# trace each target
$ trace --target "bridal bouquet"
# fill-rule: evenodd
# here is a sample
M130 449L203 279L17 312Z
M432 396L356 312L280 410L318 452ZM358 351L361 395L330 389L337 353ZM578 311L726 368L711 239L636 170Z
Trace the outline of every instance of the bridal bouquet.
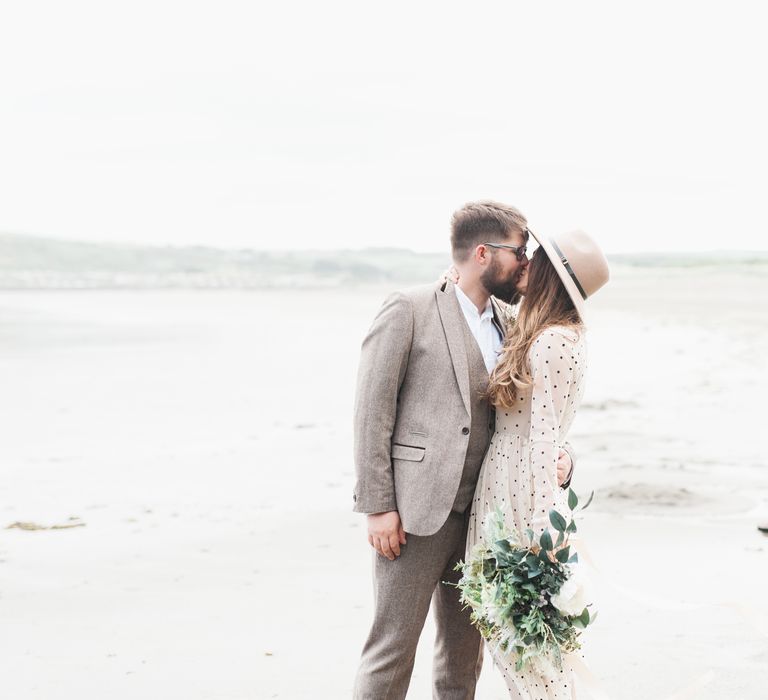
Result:
M515 658L517 672L529 664L550 664L558 669L562 669L562 654L578 650L580 631L593 621L577 554L570 551L569 536L577 530L573 516L579 501L576 494L569 488L568 503L571 512L569 522L556 510L550 511L549 519L557 535L554 542L549 530L545 530L536 542L533 530L526 530L527 541L523 542L505 526L502 512L498 509L488 515L484 527L484 541L474 546L466 562L460 562L456 568L464 574L456 586L460 589L462 602L471 609L471 620L485 638ZM592 502L590 498L581 511Z

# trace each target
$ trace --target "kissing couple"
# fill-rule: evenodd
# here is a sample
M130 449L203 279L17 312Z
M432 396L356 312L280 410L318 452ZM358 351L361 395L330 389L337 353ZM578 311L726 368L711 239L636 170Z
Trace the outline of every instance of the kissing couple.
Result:
M491 200L466 204L452 216L450 239L454 270L441 282L394 293L384 302L362 344L354 411L355 511L367 514L368 541L373 549L374 618L363 651L354 686L356 700L392 700L406 697L422 627L432 604L436 627L433 668L433 698L443 700L473 699L483 657L483 641L459 598L457 565L483 536L485 516L500 507L507 527L520 534L531 528L538 537L547 527L550 510L565 511L565 488L571 480L575 459L566 437L583 393L586 364L584 301L608 281L607 259L589 235L578 231L549 238L533 234L520 210ZM496 667L504 676L511 698L522 700L574 699L573 673L566 663L561 671L515 670L515 661L499 649L491 649ZM540 244L529 261L531 238Z

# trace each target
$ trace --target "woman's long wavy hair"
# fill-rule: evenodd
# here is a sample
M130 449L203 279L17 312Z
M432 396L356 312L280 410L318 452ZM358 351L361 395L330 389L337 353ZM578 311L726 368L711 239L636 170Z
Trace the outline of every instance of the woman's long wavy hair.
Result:
M533 255L529 264L527 290L519 308L517 318L507 335L500 360L490 377L488 396L493 406L511 408L514 404L518 392L532 385L532 379L528 356L533 342L544 329L555 325L569 327L579 330L583 325L571 299L550 260L542 248L538 248Z

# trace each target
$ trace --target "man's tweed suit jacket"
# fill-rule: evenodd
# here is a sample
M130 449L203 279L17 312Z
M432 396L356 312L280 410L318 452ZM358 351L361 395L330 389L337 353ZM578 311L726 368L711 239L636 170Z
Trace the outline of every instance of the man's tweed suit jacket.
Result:
M358 375L354 424L354 453L357 480L354 491L354 511L373 513L398 510L404 530L415 535L431 535L438 531L448 518L459 488L469 439L471 401L463 315L452 282L442 282L393 294L384 303L363 343ZM509 307L493 300L494 320L502 332L510 318Z

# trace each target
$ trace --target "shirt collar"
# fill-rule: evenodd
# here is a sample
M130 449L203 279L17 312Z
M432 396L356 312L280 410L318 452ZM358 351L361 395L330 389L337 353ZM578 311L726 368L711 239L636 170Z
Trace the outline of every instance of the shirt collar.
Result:
M473 301L456 285L455 288L457 298L461 307L465 314L471 314L472 316L481 320L492 319L493 317L493 310L490 298L487 300L486 305L481 315Z

